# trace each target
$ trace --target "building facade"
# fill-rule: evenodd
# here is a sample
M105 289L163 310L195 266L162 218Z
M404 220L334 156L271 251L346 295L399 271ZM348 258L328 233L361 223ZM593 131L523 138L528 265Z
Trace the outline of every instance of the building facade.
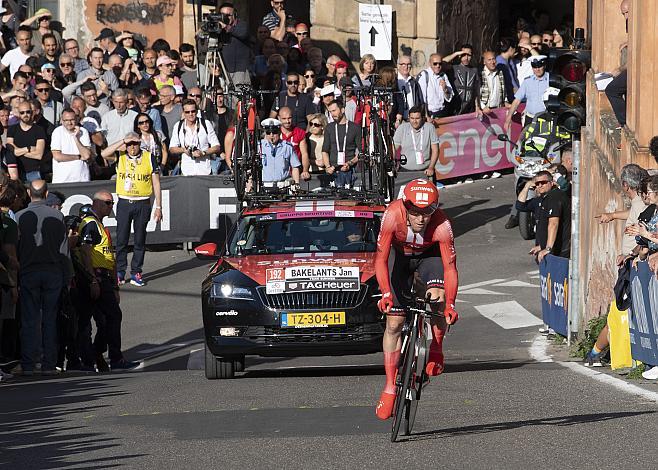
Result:
M610 303L614 298L612 289L617 278L616 255L621 253L622 223L597 224L594 216L600 213L621 210L630 204L623 196L619 176L622 167L629 163L636 163L647 169L657 168L656 161L649 154L649 140L658 133L658 95L654 78L655 56L658 40L655 22L658 17L658 3L653 0L631 0L627 35L624 17L620 14L620 1L604 0L576 0L576 19L584 27L591 23L592 67L588 77L587 124L582 133L582 154L580 170L581 185L580 198L581 203L579 240L581 244L579 293L582 328L586 320L607 312ZM620 66L621 48L622 44L627 44L628 89L627 94L627 125L621 130L604 92L597 91L594 81L594 73L612 71Z
M393 58L402 53L412 55L415 70L425 67L430 54L437 51L446 54L453 52L462 42L474 44L476 55L484 49L493 47L498 37L498 2L486 0L455 1L451 0L385 0L384 4L392 4L394 12ZM89 45L102 28L109 27L116 31L130 31L148 45L156 38L164 38L175 48L182 42L194 43L195 19L193 4L203 3L203 12L209 11L213 2L192 0L35 0L30 3L30 13L41 7L49 8L57 19L65 26L64 37L76 37L82 44ZM358 6L360 2L356 0L287 0L286 7L298 21L310 22L312 38L321 44L325 50L337 53L357 63L360 57L359 44ZM254 32L263 15L269 11L269 2L265 0L233 0L241 18L249 23Z

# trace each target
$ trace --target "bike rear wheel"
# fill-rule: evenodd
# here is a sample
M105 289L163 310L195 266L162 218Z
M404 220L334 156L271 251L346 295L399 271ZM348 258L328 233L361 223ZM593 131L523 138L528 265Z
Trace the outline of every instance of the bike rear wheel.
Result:
M391 435L391 442L396 442L400 429L400 427L403 421L408 422L405 416L409 416L409 409L411 403L408 397L411 386L412 386L413 374L416 358L416 345L418 329L416 324L417 320L414 320L411 325L411 330L408 334L405 348L401 355L403 359L401 367L398 368L398 374L396 384L396 400L394 408L394 418Z
M386 161L387 157L382 124L378 117L373 123L374 143L374 155L376 155L376 160L372 162L373 186L371 189L376 191L380 194L385 197L387 192L387 184Z
M247 170L245 164L245 157L248 153L248 141L245 137L246 128L239 126L237 130L233 151L233 175L234 185L238 200L242 201L245 194L247 179Z

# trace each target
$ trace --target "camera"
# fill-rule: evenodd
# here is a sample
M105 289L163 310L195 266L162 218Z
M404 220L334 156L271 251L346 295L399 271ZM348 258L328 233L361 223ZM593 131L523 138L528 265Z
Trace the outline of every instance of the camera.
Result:
M186 148L188 155L190 155L195 151L199 150L200 149L196 146L190 146Z
M228 25L231 21L231 16L223 13L204 13L202 17L202 21L200 25L201 32L199 34L201 38L208 39L213 45L222 44L228 44L230 41L230 34L224 29L222 25Z
M82 218L78 216L74 215L68 215L64 217L64 223L68 232L77 232L80 224L82 222Z

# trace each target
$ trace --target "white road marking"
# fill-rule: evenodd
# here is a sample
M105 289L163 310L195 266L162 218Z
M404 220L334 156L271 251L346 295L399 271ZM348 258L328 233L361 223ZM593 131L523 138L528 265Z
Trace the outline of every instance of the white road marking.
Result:
M506 281L506 279L491 279L493 280L479 282L467 285L461 286L459 286L459 291L462 292L469 289L477 287L485 286L495 284L497 283Z
M547 355L548 340L546 336L542 335L538 335L531 343L532 343L529 349L530 357L537 362L547 363L550 362L554 362L551 356Z
M188 346L198 342L198 340L194 340L196 341L191 341L179 343L173 343L165 344L137 351L138 354L151 354L160 352L165 351L169 349L173 349Z
M204 370L205 366L205 355L203 347L198 349L194 349L190 350L187 366L187 370Z
M537 288L540 286L533 284L518 280L510 280L512 281L508 281L494 285L494 287L530 287Z
M475 306L479 313L505 329L512 329L521 328L543 324L542 320L537 317L523 307L515 301L504 302Z
M578 362L569 362L555 361L547 354L548 340L542 335L536 337L530 349L531 358L538 362L554 362L574 372L615 388L620 391L642 398L648 401L658 403L658 393L644 389L619 378L600 372L593 368L589 368Z
M539 270L532 270L534 271L530 271L526 272L526 274L531 275L537 275L539 274Z
M464 291L462 290L461 289L460 294L469 295L511 295L509 294L501 293L481 288L475 288Z

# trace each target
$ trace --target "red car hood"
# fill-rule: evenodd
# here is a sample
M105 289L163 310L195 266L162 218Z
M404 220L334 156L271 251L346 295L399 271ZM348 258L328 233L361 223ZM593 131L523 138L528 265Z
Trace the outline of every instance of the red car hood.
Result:
M359 267L361 283L365 282L375 275L375 268L374 264L375 252L370 253L315 253L276 255L252 255L245 257L228 257L223 260L237 270L250 277L260 285L266 285L266 269L277 267L290 267L306 265L326 265L350 267Z

